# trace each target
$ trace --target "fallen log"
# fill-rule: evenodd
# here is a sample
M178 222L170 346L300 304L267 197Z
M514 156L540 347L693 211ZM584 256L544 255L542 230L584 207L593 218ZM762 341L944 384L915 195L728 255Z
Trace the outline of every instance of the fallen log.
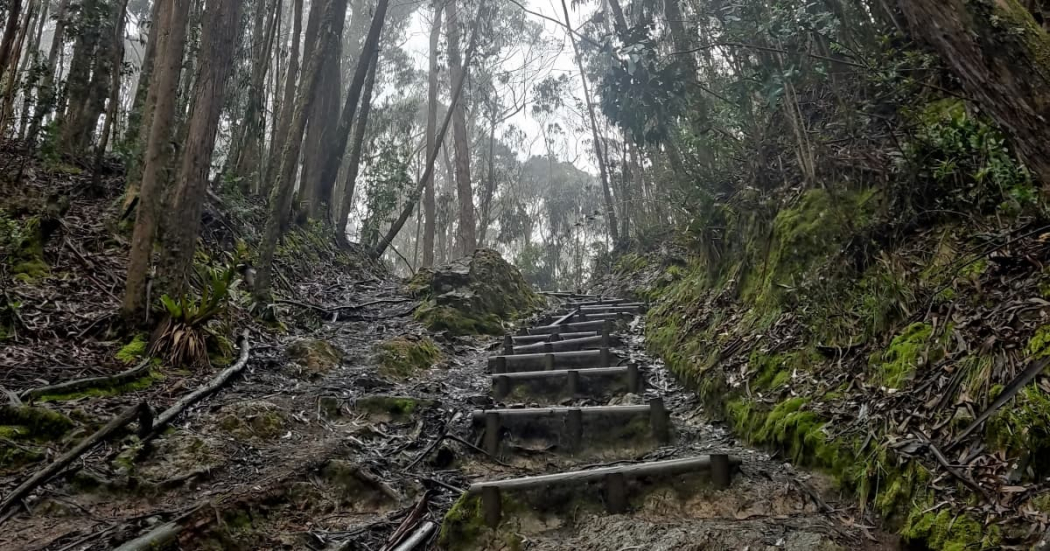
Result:
M436 527L435 522L427 521L414 533L400 545L392 551L410 551L417 548L421 544L428 539Z
M190 406L216 391L228 382L233 377L243 371L249 361L250 345L247 330L241 336L239 340L241 350L237 362L221 372L213 379L193 392L185 396L158 416L155 421L151 432L143 439L143 443L153 440L177 417Z
M78 379L52 385L27 389L19 395L24 400L29 400L52 394L66 394L92 388L106 388L119 385L142 378L148 374L150 370L151 359L146 359L136 367L110 376Z
M112 419L103 427L82 441L49 465L39 471L9 493L0 504L0 513L25 497L36 488L47 481L93 447L136 419L140 421L140 435L144 435L152 429L152 413L149 407L144 401L134 406L128 408Z

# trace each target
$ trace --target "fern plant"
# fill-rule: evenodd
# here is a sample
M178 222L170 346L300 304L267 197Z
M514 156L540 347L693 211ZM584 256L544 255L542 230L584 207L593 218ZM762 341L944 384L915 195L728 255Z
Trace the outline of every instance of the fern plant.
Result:
M236 268L229 267L224 269L205 268L198 271L201 293L199 298L186 294L176 298L166 295L160 298L165 312L164 319L156 329L150 350L151 355L165 358L173 365L184 365L196 367L210 367L209 352L217 352L225 356L230 352L230 345L221 328L212 323L227 310L232 293L236 285Z

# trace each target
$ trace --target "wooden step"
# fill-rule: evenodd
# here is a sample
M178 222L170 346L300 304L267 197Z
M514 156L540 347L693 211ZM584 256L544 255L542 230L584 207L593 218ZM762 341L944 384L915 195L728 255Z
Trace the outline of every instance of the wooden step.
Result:
M595 321L565 323L560 325L547 325L534 327L527 330L528 334L532 335L549 334L567 332L592 331L602 331L605 326L605 320L593 320Z
M580 369L603 367L616 367L620 359L607 348L601 348L597 350L563 351L563 352L502 355L489 358L488 363L488 373L512 373L526 371L538 371L575 368Z
M638 312L633 313L625 312L614 312L610 313L581 313L575 314L568 319L568 323L586 322L600 320L619 321L632 319Z
M512 338L513 345L523 345L547 342L551 340L554 334L539 334L537 335L506 335ZM579 332L558 333L558 337L562 339L571 339L595 336L600 336L601 331L583 331Z
M575 309L584 314L605 313L615 313L619 312L634 313L639 313L645 310L646 306L641 303L624 303L624 304L605 306L586 306Z
M609 305L614 305L629 302L625 299L615 298L604 298L600 299L590 300L570 301L567 306L574 308L579 307Z
M533 344L515 346L511 346L509 354L505 342L504 351L505 355L515 355L533 353L544 353L581 350L586 349L599 349L603 347L609 347L611 342L610 336L605 335L600 335L571 339L558 339L547 342L540 342Z
M531 398L542 396L558 396L573 397L579 395L588 395L617 394L623 392L639 394L643 391L644 382L637 364L631 364L624 367L613 367L576 370L542 371L496 374L491 376L493 392L496 399L502 399L512 393L517 388L521 388Z
M602 497L608 512L612 514L626 513L628 506L628 489L627 481L656 479L696 473L709 473L713 487L721 489L729 487L734 469L742 463L740 459L723 454L716 454L689 458L659 461L560 473L474 483L467 489L467 496L480 496L485 523L492 528L497 528L502 519L502 493L527 491L539 489L582 485L597 483L603 487Z
M484 445L487 452L496 457L500 451L503 429L531 433L537 431L537 427L545 424L555 427L549 432L565 442L565 448L575 451L579 449L585 437L597 433L619 430L638 432L639 427L627 422L623 418L645 417L652 438L658 442L667 442L670 438L670 426L669 415L661 398L654 398L644 405L583 407L517 408L474 410L471 415L473 422L484 423ZM586 423L599 423L587 428L589 435L584 433ZM615 439L609 444L623 444L622 439Z

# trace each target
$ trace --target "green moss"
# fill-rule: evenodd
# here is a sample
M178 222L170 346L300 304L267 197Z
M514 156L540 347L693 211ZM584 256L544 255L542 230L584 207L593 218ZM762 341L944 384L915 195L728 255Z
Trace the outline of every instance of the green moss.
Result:
M309 378L316 378L327 373L341 362L343 358L343 353L340 349L321 339L303 339L297 341L287 348L286 354L299 368L293 370L298 374L304 374Z
M444 518L439 535L439 545L443 548L454 551L468 548L488 529L485 524L480 495L462 495L453 505Z
M46 408L25 406L0 406L0 425L24 427L26 431L22 436L52 440L59 438L73 428L74 424L72 420L62 414Z
M35 399L41 403L45 402L68 401L89 398L111 397L145 390L151 387L156 382L162 381L167 377L159 372L151 372L147 375L138 379L115 385L104 387L94 387L65 393L45 394Z
M1036 332L1028 342L1026 349L1032 359L1039 359L1050 355L1050 325L1045 325L1038 328Z
M1046 453L1050 453L1050 396L1037 385L1033 384L1021 390L1010 405L1002 408L988 420L985 431L988 442L995 449L1004 451L1012 455L1029 454L1033 457L1045 457ZM1036 464L1036 469L1041 472L1050 472L1050 464Z
M131 341L120 349L116 354L115 358L126 364L134 364L140 361L145 355L147 351L148 341L148 336L141 333L135 335Z
M383 396L373 395L358 399L355 404L355 409L369 413L384 416L389 416L392 420L400 422L406 420L420 409L432 405L431 401L399 396Z
M819 364L819 355L814 349L807 349L771 355L755 349L749 358L749 366L754 373L753 386L759 389L777 390L789 382L795 370L807 371Z
M375 346L375 360L379 367L380 375L401 379L409 377L422 370L428 369L440 360L442 356L441 351L433 341L427 337L404 336L390 339Z
M943 347L938 347L934 341L932 325L925 323L916 323L907 327L903 332L893 339L888 348L884 352L873 354L869 360L874 370L875 379L882 384L891 388L898 388L911 378L918 367L927 363L939 360L944 354Z
M970 514L953 514L949 509L931 510L930 500L925 500L915 506L900 534L907 542L923 542L933 551L961 551L969 549L992 549L1000 544L1002 536L997 526L987 528Z
M427 300L414 313L413 317L431 331L440 332L447 332L455 336L478 335L501 335L505 333L502 320L497 314L479 314L467 312L450 306L438 306L434 300Z
M635 253L626 253L618 259L613 269L613 273L622 275L633 274L643 271L648 264L648 260L643 256Z

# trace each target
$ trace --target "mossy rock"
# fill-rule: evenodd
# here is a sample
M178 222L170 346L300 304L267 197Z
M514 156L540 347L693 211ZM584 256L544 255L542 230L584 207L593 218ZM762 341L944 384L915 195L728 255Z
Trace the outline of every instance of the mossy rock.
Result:
M0 406L0 429L5 429L0 434L6 433L6 437L16 437L20 439L55 440L62 437L74 427L74 422L68 417L58 412L42 407L18 406Z
M240 440L258 439L263 440L273 440L285 433L288 415L273 403L262 401L249 401L232 404L223 408L223 415L219 421L219 426L223 431Z
M135 364L140 361L146 355L148 347L148 335L141 333L135 335L132 340L121 348L115 355L116 359L126 364L131 365Z
M318 339L304 339L295 342L287 348L286 354L295 365L289 368L295 375L311 379L320 377L327 373L340 364L344 356L342 351L326 341Z
M9 444L5 443L0 443L0 474L7 474L20 472L24 466L42 461L46 456L46 449L24 443L13 442ZM0 437L15 440L4 433L10 434L11 433L2 429L10 429L13 427L0 427Z
M402 396L389 396L378 395L359 398L355 404L355 410L366 413L374 417L389 421L403 422L409 419L424 409L432 406L436 403L431 400L423 400L415 398Z
M927 323L916 323L909 326L894 338L886 350L872 355L870 362L875 371L875 380L890 388L899 388L913 377L918 368L941 359L945 354L944 345L935 337L933 326Z
M415 318L434 331L446 331L456 336L478 334L503 334L503 322L515 320L540 308L545 304L545 300L531 289L517 268L506 262L496 251L480 248L472 256L461 259L432 271L421 272L408 282L409 291L429 299L415 312Z
M379 366L379 373L386 377L398 379L408 378L419 372L430 368L442 359L442 353L432 339L426 337L408 335L393 338L375 345L374 360Z
M221 443L213 439L206 438L179 430L170 432L154 443L153 450L142 463L134 462L140 451L140 445L132 445L123 451L114 461L115 466L126 473L140 479L147 484L153 484L180 477L197 472L206 472L221 466L225 459Z

